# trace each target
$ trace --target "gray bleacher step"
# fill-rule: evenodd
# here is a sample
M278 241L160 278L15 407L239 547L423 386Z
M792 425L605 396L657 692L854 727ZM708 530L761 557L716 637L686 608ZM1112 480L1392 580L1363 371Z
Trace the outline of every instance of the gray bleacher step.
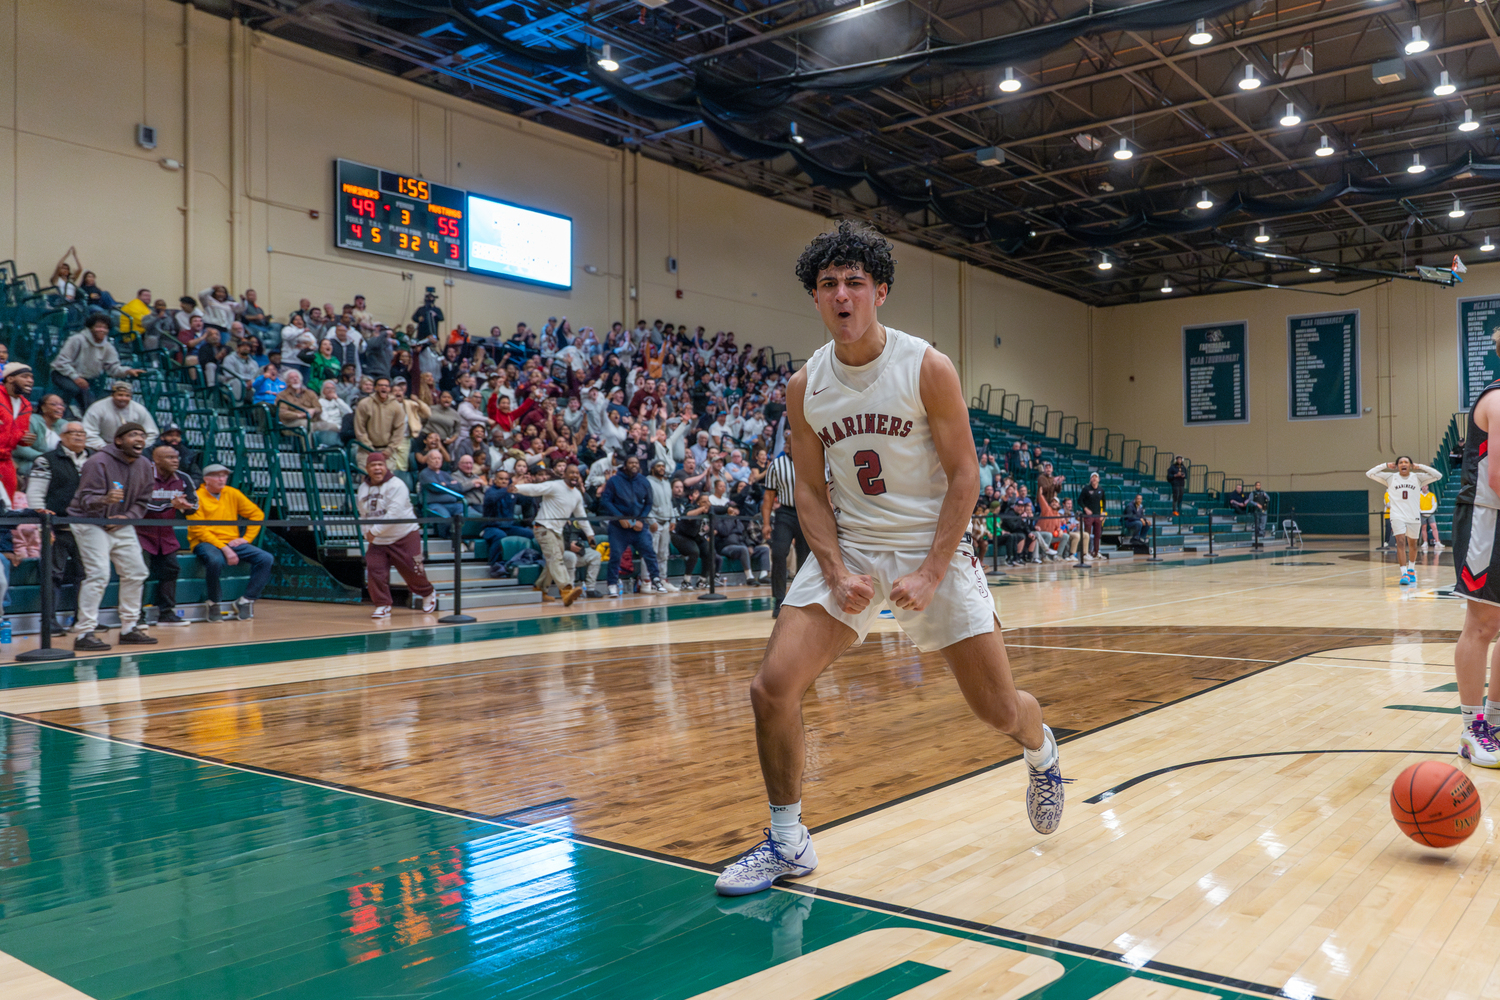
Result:
M467 611L474 609L542 604L541 593L530 587L495 588L472 592L466 585L463 592L463 608ZM439 613L450 613L454 606L454 596L451 590L437 590ZM420 606L420 598L414 598L411 603L413 608Z
M519 582L512 578L490 579L487 562L476 560L462 562L462 577L466 589L472 586L481 585L515 586ZM454 571L450 556L447 560L440 562L430 560L424 561L424 568L429 579L436 585L450 584L454 578Z

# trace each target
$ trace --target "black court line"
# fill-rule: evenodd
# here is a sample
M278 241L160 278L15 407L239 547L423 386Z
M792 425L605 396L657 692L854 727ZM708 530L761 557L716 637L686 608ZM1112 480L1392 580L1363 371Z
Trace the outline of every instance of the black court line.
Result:
M822 888L783 883L776 888L982 934L1121 964L1127 967L1166 974L1274 997L1288 996L1281 988L1151 960L1143 963L1125 962L1124 954L985 923ZM15 722L154 751L181 758L329 789L460 818L474 820L519 832L533 830L530 825L503 818L516 813L489 815L255 765L250 765L136 740L90 732L77 727L0 711L0 717ZM560 840L585 844L712 874L720 873L724 865L713 865L572 832L565 834L546 829L542 834ZM569 801L564 799L518 810L524 812ZM1314 994L1298 1000L1328 1000Z
M1245 754L1198 760L1161 768L1132 778L1084 800L1088 804L1098 804L1109 800L1121 792L1158 776L1195 766L1256 758L1282 756L1298 756L1328 754L1427 754L1456 755L1456 752L1424 749L1323 749L1319 750L1295 750Z

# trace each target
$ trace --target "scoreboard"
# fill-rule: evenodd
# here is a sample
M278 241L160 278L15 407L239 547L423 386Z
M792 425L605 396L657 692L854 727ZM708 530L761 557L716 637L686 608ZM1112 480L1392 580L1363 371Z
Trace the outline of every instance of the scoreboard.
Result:
M336 246L460 270L466 269L467 250L466 195L464 191L339 158L336 164L336 191L337 199Z

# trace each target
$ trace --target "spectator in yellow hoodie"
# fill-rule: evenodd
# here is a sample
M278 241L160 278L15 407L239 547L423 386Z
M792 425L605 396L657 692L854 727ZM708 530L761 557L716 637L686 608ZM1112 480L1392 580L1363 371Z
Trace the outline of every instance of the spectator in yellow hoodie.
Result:
M264 512L241 492L227 485L230 472L224 465L214 464L203 470L203 483L197 491L198 509L189 515L188 541L190 549L204 565L207 591L206 620L213 623L224 620L219 608L222 597L221 576L225 568L246 561L251 567L250 580L243 595L234 602L234 611L240 620L253 618L253 604L270 580L274 559L270 553L251 544L260 532L260 526L211 525L193 526L194 521L264 520Z

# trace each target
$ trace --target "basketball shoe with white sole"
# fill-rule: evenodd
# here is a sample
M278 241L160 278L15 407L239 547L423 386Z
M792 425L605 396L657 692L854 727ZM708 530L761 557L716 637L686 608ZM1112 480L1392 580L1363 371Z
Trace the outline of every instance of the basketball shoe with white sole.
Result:
M1463 732L1460 741L1460 755L1477 766L1489 768L1500 768L1500 742L1496 738L1495 732L1486 719L1479 717Z
M772 838L769 829L764 829L765 839L751 850L729 865L716 881L715 890L723 896L739 896L764 891L780 879L807 876L816 868L818 863L811 837L807 836L801 848L794 854L783 853L786 849Z
M1064 806L1065 795L1063 785L1072 781L1062 777L1060 767L1060 752L1057 747L1051 729L1044 725L1044 743L1051 743L1055 749L1052 763L1045 769L1037 768L1027 763L1028 783L1026 802L1028 819L1035 830L1044 835L1054 833L1059 826Z

